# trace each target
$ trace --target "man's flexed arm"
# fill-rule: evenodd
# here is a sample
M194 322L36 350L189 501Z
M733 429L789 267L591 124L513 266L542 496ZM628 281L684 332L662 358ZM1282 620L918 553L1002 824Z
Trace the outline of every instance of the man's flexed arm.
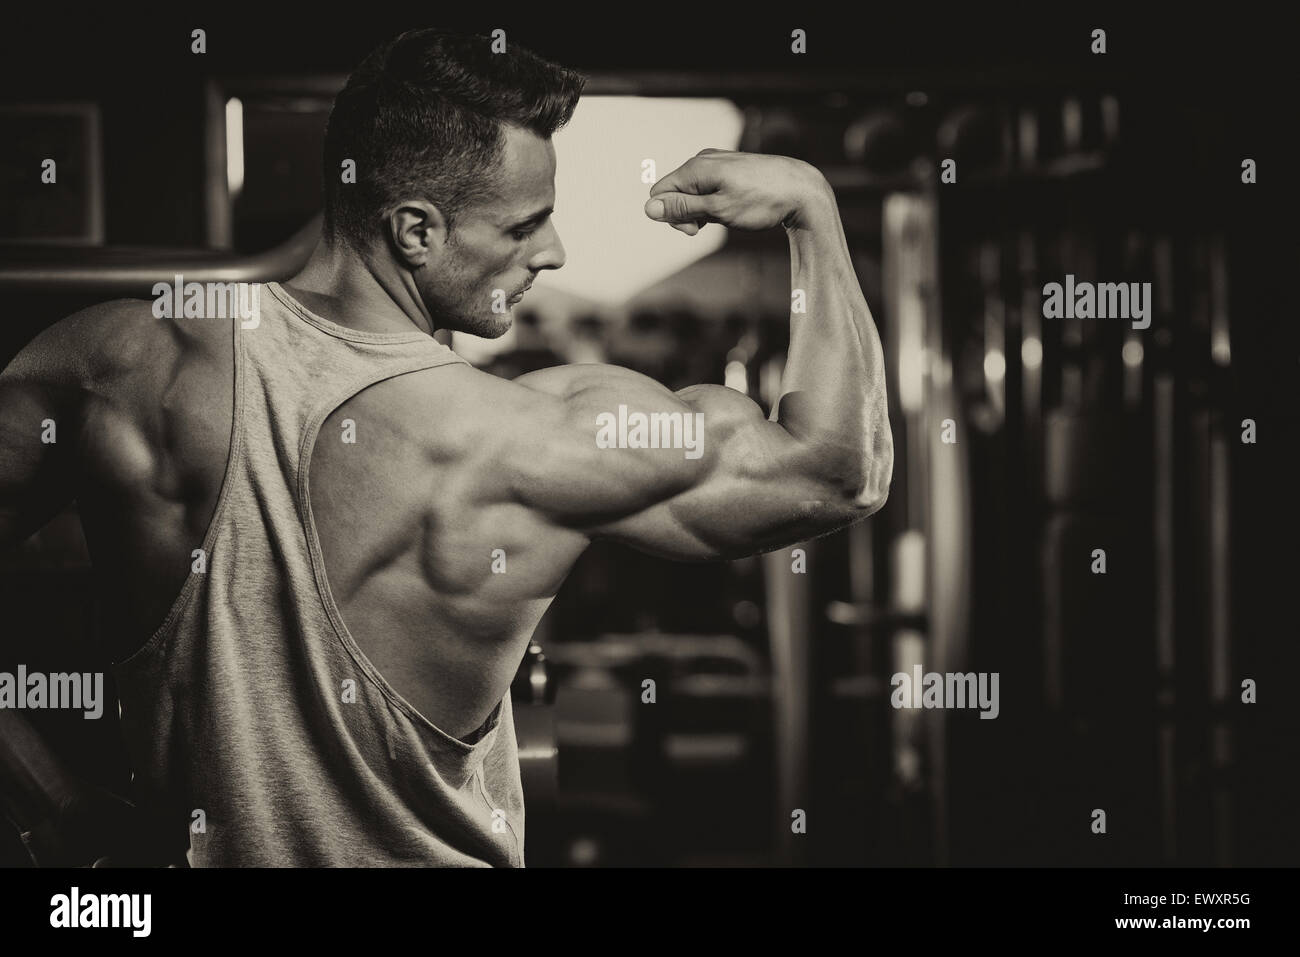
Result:
M782 382L782 394L771 415L793 438L814 453L814 466L821 476L867 506L883 503L891 483L893 460L892 435L888 421L883 354L879 338L855 275L832 189L818 170L803 162L784 157L706 150L653 186L646 214L690 232L702 222L718 222L733 228L764 229L779 223L786 229L791 257L792 297L790 346ZM664 205L661 216L651 206L657 201Z
M808 311L793 313L791 347L783 394L769 421L749 398L722 386L700 385L672 393L644 376L607 366L569 366L528 374L515 382L560 401L531 400L529 419L542 416L520 441L518 468L527 474L516 494L555 522L595 538L618 540L657 554L684 559L732 558L764 551L833 531L871 514L884 504L892 475L893 454L879 341L853 272L831 190L819 173L807 164L784 157L707 150L653 186L645 213L693 235L707 221L742 229L785 228L789 234L794 282ZM699 434L697 450L669 441L680 420L683 439ZM617 428L598 446L598 424Z

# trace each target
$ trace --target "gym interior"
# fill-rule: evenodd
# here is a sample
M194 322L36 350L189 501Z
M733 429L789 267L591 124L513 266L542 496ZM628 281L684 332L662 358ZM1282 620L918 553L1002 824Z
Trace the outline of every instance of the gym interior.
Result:
M1296 672L1294 473L1283 463L1296 441L1297 332L1277 291L1296 270L1295 245L1259 227L1280 208L1284 161L1272 138L1284 118L1258 90L1188 83L1149 63L1120 30L1103 59L1082 24L1073 42L1023 27L971 45L956 27L928 34L899 26L856 40L831 23L809 25L806 57L790 52L790 28L754 20L737 29L664 43L612 24L588 35L557 25L500 23L509 39L590 76L573 122L557 134L557 222L570 262L538 282L506 338L449 343L479 368L506 377L565 362L616 362L678 389L701 381L729 385L769 410L780 389L792 302L786 238L708 227L692 239L647 222L640 211L649 184L705 147L794 155L819 167L833 188L859 280L884 343L896 461L888 505L851 529L758 557L718 564L680 565L612 545L594 545L579 562L539 628L513 688L528 809L528 866L1263 865L1295 863L1297 788L1283 677ZM150 295L142 275L268 281L293 274L319 236L322 137L332 98L365 50L410 23L207 25L205 54L191 53L191 24L175 20L13 33L0 110L0 355L5 363L45 326L95 301ZM5 639L0 670L87 671L98 646L89 560L74 506L5 559L0 575ZM125 792L129 774L113 722L48 711L31 717L85 776ZM1047 286L1123 285L1128 314L1072 318L1053 310ZM926 673L985 676L978 706L925 706ZM34 184L44 156L59 157L58 199ZM0 865L30 864L15 834L0 832Z

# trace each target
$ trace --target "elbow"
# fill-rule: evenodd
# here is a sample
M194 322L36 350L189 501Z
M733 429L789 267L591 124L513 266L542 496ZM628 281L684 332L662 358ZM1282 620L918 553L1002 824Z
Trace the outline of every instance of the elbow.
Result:
M869 481L857 484L846 490L832 500L835 504L828 514L833 516L833 528L837 529L856 524L880 511L887 502L890 488L890 475L886 471L881 478L874 477Z
M887 423L876 430L865 447L858 442L850 449L843 443L830 454L822 454L818 462L815 481L821 492L816 502L806 503L815 506L804 518L812 524L820 526L829 525L832 530L852 525L880 511L887 502L893 479L894 455L892 436Z
M851 498L851 508L858 518L864 518L877 512L886 504L892 483L894 460L892 435L887 424L875 437L870 458L862 472L860 480L854 483Z
M853 522L859 521L873 515L882 509L888 500L889 484L887 483L882 486L873 485L865 488L854 496L848 504L848 508Z

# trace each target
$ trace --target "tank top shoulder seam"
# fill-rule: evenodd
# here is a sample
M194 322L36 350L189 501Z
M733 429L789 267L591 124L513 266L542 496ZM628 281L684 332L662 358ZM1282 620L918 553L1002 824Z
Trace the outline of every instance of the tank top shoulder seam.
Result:
M313 312L291 295L278 282L267 282L266 286L276 300L298 318L324 333L338 339L371 344L405 344L424 340L445 349L447 348L427 334L418 330L398 333L383 333L358 330L336 323ZM461 362L467 361L449 350Z

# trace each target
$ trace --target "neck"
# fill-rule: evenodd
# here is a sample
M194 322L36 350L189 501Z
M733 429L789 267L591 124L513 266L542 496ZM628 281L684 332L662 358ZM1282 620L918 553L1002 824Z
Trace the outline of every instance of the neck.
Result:
M334 323L361 331L376 332L408 332L414 327L432 336L438 328L425 308L409 271L387 270L341 243L329 243L323 237L302 270L282 284L287 291L314 312Z

